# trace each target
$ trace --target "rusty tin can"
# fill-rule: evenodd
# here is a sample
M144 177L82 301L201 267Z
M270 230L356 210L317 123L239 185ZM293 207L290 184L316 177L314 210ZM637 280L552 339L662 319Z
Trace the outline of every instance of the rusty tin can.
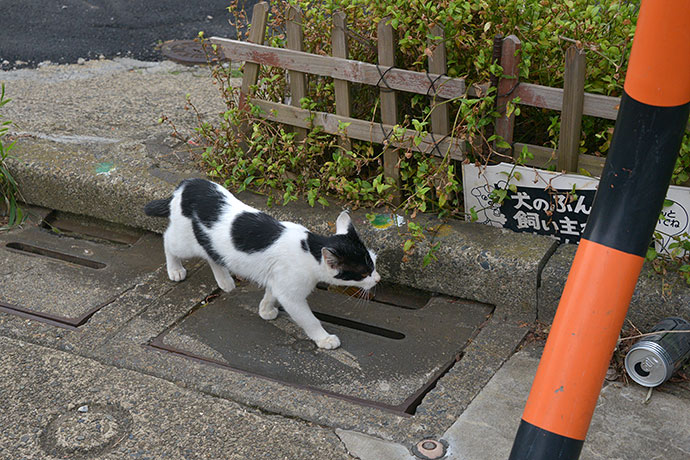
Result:
M671 317L662 320L652 328L651 333L657 332L659 333L642 338L631 347L625 358L625 367L628 374L635 382L647 387L655 387L660 385L671 377L674 372L679 369L690 356L690 323L681 318ZM678 331L689 331L684 333Z

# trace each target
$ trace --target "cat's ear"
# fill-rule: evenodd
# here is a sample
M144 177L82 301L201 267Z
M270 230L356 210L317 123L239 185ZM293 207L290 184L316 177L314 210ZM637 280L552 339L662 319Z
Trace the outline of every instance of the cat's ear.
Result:
M334 270L339 270L342 264L340 258L331 250L325 247L323 247L321 251L323 259L328 267Z
M336 221L336 234L347 234L351 223L351 219L347 211L343 211L339 216Z

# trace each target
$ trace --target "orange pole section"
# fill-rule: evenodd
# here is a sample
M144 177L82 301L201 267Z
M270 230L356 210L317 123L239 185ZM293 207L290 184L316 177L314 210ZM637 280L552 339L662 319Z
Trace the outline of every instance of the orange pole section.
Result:
M540 363L510 455L510 460L576 460L580 454L614 347L622 326L665 196L690 114L690 0L642 0L623 94L611 146L583 237L580 242Z
M690 30L688 24L690 16L690 0L653 0L642 2L640 9L624 87L627 94L639 102L659 107L677 106L688 102L690 93ZM638 37L644 38L638 41Z
M538 427L548 427L549 432L584 441L606 371L627 311L632 294L643 263L643 257L622 252L597 243L581 239L541 360L522 419ZM564 365L563 359L569 359L568 365Z

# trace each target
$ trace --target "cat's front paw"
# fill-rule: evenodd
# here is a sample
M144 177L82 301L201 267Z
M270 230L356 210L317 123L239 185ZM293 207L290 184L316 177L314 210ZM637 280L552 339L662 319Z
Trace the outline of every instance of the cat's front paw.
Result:
M325 338L315 341L319 348L328 349L337 349L340 345L340 340L336 335L330 334L325 337Z
M273 320L277 318L279 314L279 309L273 306L264 306L262 301L259 310L259 314L261 318L268 321Z
M183 267L179 267L181 268L176 268L174 269L168 268L168 275L170 280L173 281L177 282L181 281L185 279L187 273L185 268Z

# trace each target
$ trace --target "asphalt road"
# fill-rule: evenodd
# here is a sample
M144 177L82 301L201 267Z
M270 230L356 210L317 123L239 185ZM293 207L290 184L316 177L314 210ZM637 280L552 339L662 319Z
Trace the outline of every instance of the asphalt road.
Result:
M226 9L231 0L23 0L11 1L0 1L0 61L3 70L25 67L35 67L40 63L48 60L54 63L76 63L79 58L96 59L102 55L107 58L126 56L142 60L161 60L159 48L162 41L195 38L200 30L209 35L216 35L234 38L235 32L228 22L230 17ZM249 10L257 0L240 0Z

